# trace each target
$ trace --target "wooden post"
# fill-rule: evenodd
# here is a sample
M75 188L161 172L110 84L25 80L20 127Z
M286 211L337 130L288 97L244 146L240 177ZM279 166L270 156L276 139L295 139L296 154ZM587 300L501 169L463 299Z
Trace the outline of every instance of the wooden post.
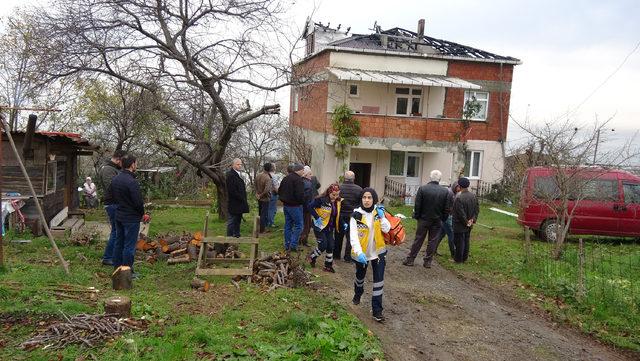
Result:
M583 239L579 237L579 251L578 255L579 259L578 266L578 279L577 292L576 296L579 301L582 301L586 295L585 282L585 259Z
M257 216L254 218L253 225L252 237L257 239L258 237L259 239L260 222L260 218L261 217Z
M128 297L120 296L114 296L106 299L104 304L105 314L116 314L120 318L130 318L131 314L131 302Z
M70 272L69 271L68 264L63 257L54 239L48 226L42 209L38 200L37 195L34 189L21 157L12 138L10 129L4 120L4 118L0 118L0 121L15 155L26 182L29 188L38 212L41 223L50 242L67 276Z
M132 269L128 266L119 266L113 273L111 277L112 279L112 288L115 290L132 289Z
M529 227L525 225L524 229L525 241L525 263L529 263L531 260L531 231Z

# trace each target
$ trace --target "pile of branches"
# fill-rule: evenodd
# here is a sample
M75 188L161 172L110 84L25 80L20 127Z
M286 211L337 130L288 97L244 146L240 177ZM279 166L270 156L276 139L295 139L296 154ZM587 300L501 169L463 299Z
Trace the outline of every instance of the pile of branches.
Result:
M290 255L283 253L275 253L266 257L258 259L254 262L253 271L251 278L251 282L267 287L268 292L280 287L291 288L303 287L308 286L316 281L309 281L312 275L303 268L297 260L293 259Z
M203 237L201 232L197 232L193 234L184 232L181 236L173 235L162 235L153 240L141 235L136 245L136 249L147 262L154 263L159 260L165 261L169 264L189 263L196 260L198 256ZM234 244L224 249L217 249L212 245L208 243L206 253L206 259L217 258L244 258L245 256Z
M58 322L51 325L44 331L21 344L20 347L25 350L31 350L38 347L45 349L60 349L72 344L81 344L90 347L94 347L127 331L140 330L145 330L148 324L147 321L130 319L119 319L116 314L91 315L85 314L81 314L70 318L65 317L66 321Z

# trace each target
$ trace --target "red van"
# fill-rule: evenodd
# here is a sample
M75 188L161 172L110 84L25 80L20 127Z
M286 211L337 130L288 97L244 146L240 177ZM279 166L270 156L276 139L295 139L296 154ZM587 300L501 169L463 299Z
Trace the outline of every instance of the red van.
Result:
M618 170L601 170L595 169L584 172L589 180L585 183L581 200L577 202L577 209L574 201L569 201L569 212L574 211L569 231L570 234L581 234L630 237L640 237L640 177L626 171ZM543 202L543 194L554 194L548 191L556 188L555 169L547 167L534 167L526 169L522 184L519 211L517 220L519 224L530 227L537 235L546 240L553 242L556 238L556 228L557 224L554 213L548 206L549 201Z

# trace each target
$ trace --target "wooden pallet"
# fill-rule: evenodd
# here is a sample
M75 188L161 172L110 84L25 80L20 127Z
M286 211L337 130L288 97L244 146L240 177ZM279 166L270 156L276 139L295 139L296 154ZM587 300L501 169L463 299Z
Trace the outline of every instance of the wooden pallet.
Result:
M200 247L195 274L198 276L222 275L227 276L246 275L250 276L253 272L253 265L257 257L258 251L258 243L259 217L254 217L252 237L242 237L238 238L222 236L208 237L208 226L209 214L207 212L203 234L204 236L202 241ZM214 244L217 243L223 243L240 245L249 243L250 247L249 257L237 258L206 258L206 251L209 244ZM246 263L246 267L234 268L206 268L207 261L211 261L211 266L214 267L230 263L236 264L239 263Z

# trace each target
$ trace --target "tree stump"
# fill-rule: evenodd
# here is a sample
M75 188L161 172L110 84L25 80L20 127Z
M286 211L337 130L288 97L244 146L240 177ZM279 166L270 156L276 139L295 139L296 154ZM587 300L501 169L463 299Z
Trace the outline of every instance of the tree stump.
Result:
M106 314L117 314L119 318L129 318L131 315L131 302L128 297L120 296L115 296L109 298L105 300L104 307Z
M194 278L191 282L191 288L196 289L203 292L207 292L208 291L210 287L210 283L208 281L199 279L200 278Z
M120 266L113 272L112 277L112 286L114 290L132 289L132 271L130 267L126 266Z

